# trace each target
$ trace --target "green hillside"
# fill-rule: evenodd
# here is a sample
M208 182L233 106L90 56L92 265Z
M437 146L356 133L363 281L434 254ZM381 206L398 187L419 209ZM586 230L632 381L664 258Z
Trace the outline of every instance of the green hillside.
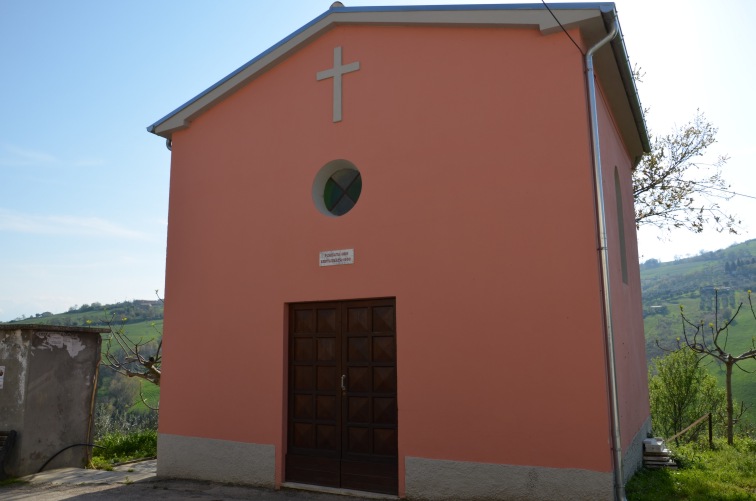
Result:
M641 265L641 277L645 334L648 360L663 355L664 351L658 347L668 349L674 348L678 337L683 337L683 326L679 307L684 306L685 316L695 324L703 321L708 341L710 337L709 322L716 322L720 325L741 307L735 321L722 337L726 340L726 349L736 356L752 348L756 331L756 321L748 303L748 290L756 290L756 239L713 252L702 253L694 257L663 263L656 260L649 260ZM751 374L735 369L733 373L733 395L750 406L749 419L756 422L756 374ZM725 378L724 367L715 362L707 366L724 387ZM750 360L742 363L741 367L750 371L756 370L756 361ZM695 331L687 325L687 332L690 336Z
M128 325L148 321L163 320L163 307L162 300L155 300L135 300L106 305L96 302L91 304L77 305L70 307L67 312L55 314L50 312L38 313L29 317L23 316L6 323L11 324L15 323L72 326L106 326L111 319L119 324L124 317Z

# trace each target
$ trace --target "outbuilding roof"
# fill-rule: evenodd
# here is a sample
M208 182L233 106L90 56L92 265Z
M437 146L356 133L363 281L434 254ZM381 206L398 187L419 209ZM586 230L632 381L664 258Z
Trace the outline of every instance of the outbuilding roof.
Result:
M545 35L564 29L578 28L587 44L591 46L607 35L616 17L615 4L608 2L555 4L548 9L542 4L406 6L344 7L337 1L330 9L251 60L212 86L148 127L149 132L170 139L174 131L188 127L192 120L328 30L340 25L377 25L521 27L536 27ZM601 49L594 57L596 72L619 127L633 156L637 157L650 150L648 134L621 31L611 42L611 50Z

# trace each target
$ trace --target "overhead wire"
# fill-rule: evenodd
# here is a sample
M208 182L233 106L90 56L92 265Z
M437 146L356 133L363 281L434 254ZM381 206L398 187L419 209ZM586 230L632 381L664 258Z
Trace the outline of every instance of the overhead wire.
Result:
M558 24L562 30L568 37L572 42L581 54L583 56L585 56L585 52L582 49L572 37L566 29L555 15L548 5L546 4L545 0L542 0L542 3L554 19Z
M730 194L734 196L739 196L752 199L756 199L756 196L740 193L729 190L708 186L707 189L716 190L714 191L719 191ZM690 181L694 184L698 185L702 183L699 183L694 181Z

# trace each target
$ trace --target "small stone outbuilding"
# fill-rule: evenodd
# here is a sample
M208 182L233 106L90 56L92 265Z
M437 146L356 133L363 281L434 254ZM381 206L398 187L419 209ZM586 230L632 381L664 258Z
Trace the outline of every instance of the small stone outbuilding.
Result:
M83 467L87 461L89 448L83 444L91 443L93 432L93 415L98 369L101 353L101 334L111 329L70 327L30 324L0 324L0 430L14 430L18 433L15 446L5 463L7 474L21 476L37 472L48 460L52 459L46 468Z

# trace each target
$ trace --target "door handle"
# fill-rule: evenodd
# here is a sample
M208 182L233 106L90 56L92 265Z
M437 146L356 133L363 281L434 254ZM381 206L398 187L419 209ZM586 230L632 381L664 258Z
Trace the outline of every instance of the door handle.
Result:
M345 392L346 392L347 388L346 387L346 376L345 374L341 376L341 390Z

